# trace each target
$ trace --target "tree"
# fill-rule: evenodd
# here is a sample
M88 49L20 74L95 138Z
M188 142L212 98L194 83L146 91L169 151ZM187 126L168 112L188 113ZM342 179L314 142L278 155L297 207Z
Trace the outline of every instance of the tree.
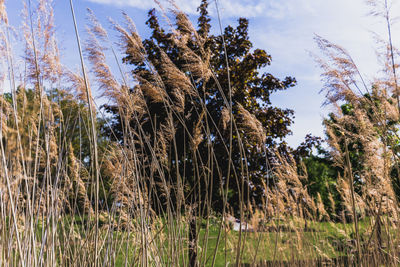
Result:
M40 111L40 99L34 90L20 86L16 92L15 103L15 118L8 110L5 114L10 117L7 118L4 130L7 137L3 141L8 158L18 159L24 155L29 155L25 163L26 168L37 170L34 177L38 187L45 189L49 185L60 188L60 203L67 211L72 212L79 209L85 212L91 211L90 202L86 187L89 181L85 181L85 173L90 152L88 139L83 125L87 123L88 109L71 94L64 90L56 89L49 90L43 98L42 112L48 115L49 119L45 122L38 119ZM65 172L61 175L56 175L54 171L63 161L67 162ZM9 105L14 105L11 93L4 93L0 98L6 100ZM17 118L20 132L18 137L15 130L16 126L15 119ZM20 138L22 151L18 151L18 138ZM38 127L47 131L36 132ZM24 188L25 192L30 192L31 188ZM33 186L27 183L23 186ZM23 197L29 197L28 193ZM31 196L35 201L35 196ZM10 164L14 164L11 160Z
M253 117L261 123L261 127L266 137L259 136L270 151L277 148L287 150L287 145L282 139L291 133L290 126L293 121L293 110L275 107L271 104L270 95L274 92L288 89L296 84L296 80L290 76L281 81L269 73L260 73L261 70L271 64L271 56L261 49L252 49L252 44L248 35L248 19L239 18L239 24L235 29L231 26L226 27L222 35L208 35L211 27L207 9L207 1L202 1L196 35L202 39L202 47L199 47L198 40L188 39L186 45L190 52L186 51L175 42L173 33L168 33L160 25L154 9L149 12L149 18L146 23L152 31L151 36L142 42L148 60L166 83L169 70L162 58L166 56L178 70L189 72L192 79L193 84L206 107L207 117L201 114L191 115L189 119L185 119L186 130L195 128L195 122L207 120L216 124L209 126L210 135L213 140L215 151L218 155L221 162L228 162L226 150L223 146L227 144L229 139L228 125L229 121L229 116L224 109L230 88L232 89L232 108L233 116L238 125L238 131L246 146L245 151L248 156L249 172L258 173L256 179L264 179L267 172L265 162L266 152L257 145L259 140L249 133L250 128L246 128L245 116ZM157 101L150 90L144 93L147 102L148 112L146 122L143 127L146 133L153 134L154 128L159 128L168 116L165 104ZM151 72L141 58L135 53L133 48L127 44L124 62L133 66L132 72L135 77L141 79L142 85L150 80ZM188 68L188 62L183 53L192 53L207 63L216 79L200 79L202 74ZM114 115L113 126L118 139L122 142L123 136L121 121L116 106L104 105L103 107ZM182 21L183 14L176 13L177 24L176 31L183 36L191 34ZM201 107L202 103L191 103L193 97L184 100L184 110L183 114L188 115L193 109L193 104ZM236 150L232 153L234 165L238 166L240 155L237 143L232 146ZM175 101L177 97L172 85L165 88L169 97ZM206 147L206 138L202 138L202 145L198 148ZM183 135L177 127L176 132L177 138ZM238 137L233 133L233 143L238 142ZM254 181L254 185L258 186L260 181ZM180 144L178 150L182 148L185 144ZM132 118L131 124L136 123Z
M237 28L230 26L226 27L221 35L210 35L211 26L207 8L207 1L203 0L199 8L198 26L196 30L182 12L175 10L175 27L170 33L160 26L155 9L149 11L149 18L146 23L152 31L151 36L139 43L137 34L132 30L130 38L126 38L126 56L122 61L132 66L132 74L139 84L131 89L132 94L143 95L146 112L132 116L127 121L118 114L118 106L104 105L105 109L114 115L113 128L118 140L148 158L148 166L147 173L156 179L151 184L161 184L167 181L168 186L180 188L166 192L162 185L153 191L154 199L162 198L158 203L152 203L154 207L163 210L168 202L176 203L176 211L180 211L180 205L193 206L193 218L206 216L211 209L220 212L225 212L227 204L234 209L235 213L243 218L250 209L251 202L261 205L270 169L267 161L273 157L271 151L277 149L286 150L286 143L281 140L291 132L289 128L293 120L293 110L274 107L269 99L272 93L290 88L297 83L291 76L281 80L268 73L261 72L271 64L271 57L264 49L254 49L248 34L249 20L240 17ZM161 153L166 155L162 173L155 174L151 168L156 148L163 148ZM138 133L140 141L127 143L124 139L124 130L127 124ZM194 240L196 235L195 219L190 223L189 240ZM195 264L196 258L195 252L191 246L189 252L191 265ZM185 195L184 199L179 195L181 188Z
M382 204L382 199L387 198L394 202L398 195L397 163L398 155L398 114L397 109L392 107L396 104L393 98L388 96L378 81L367 93L354 97L345 98L337 111L330 113L328 118L323 121L326 128L327 141L330 146L331 155L326 155L324 159L329 159L337 174L336 180L338 195L340 199L337 212L347 214L347 220L353 220L354 216L348 204L350 202L348 193L351 180L354 188L354 194L361 205L357 212L361 214L376 214Z
M336 189L336 184L338 176L341 170L336 166L328 150L322 146L323 141L320 137L316 137L309 134L305 137L305 141L300 144L292 153L296 162L297 166L304 166L298 170L303 175L304 170L307 178L303 182L308 192L314 199L318 199L319 194L325 207L328 207L327 211L331 218L336 218L336 207L339 205L340 197Z

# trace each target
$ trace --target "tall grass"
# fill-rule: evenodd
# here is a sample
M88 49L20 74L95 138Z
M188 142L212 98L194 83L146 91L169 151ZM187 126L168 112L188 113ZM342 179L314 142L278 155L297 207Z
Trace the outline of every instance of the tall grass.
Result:
M390 122L399 121L398 90L394 48L391 40L390 19L386 16L389 32L385 77L367 86L351 58L344 49L320 37L315 38L328 59L319 61L325 73L328 103L339 106L342 100L352 105L353 114L343 114L338 107L335 122L326 122L332 156L343 171L337 186L342 199L341 207L325 207L319 194L317 198L310 197L306 185L307 175L290 155L275 154L273 163L265 157L274 184L265 183L263 203L252 203L249 193L244 189L250 178L247 169L246 137L265 149L266 132L254 115L238 104L239 116L233 116L232 88L222 88L209 62L203 40L186 15L173 5L171 14L164 12L165 18L171 26L171 41L181 50L186 69L179 69L164 52L159 59L164 71L159 73L149 60L133 21L124 13L124 25L110 21L120 41L115 45L92 11L88 12L87 33L79 33L71 0L71 22L74 26L81 65L80 71L75 72L62 65L58 48L51 0L26 1L22 36L15 36L7 17L5 2L0 0L1 44L2 82L9 81L10 92L0 91L0 266L213 266L262 264L276 266L288 264L313 265L359 265L398 264L398 204L389 173L390 166L398 166L398 156L392 143L397 132ZM236 180L239 203L240 225L237 232L232 229L232 215L228 207L229 182L220 173L210 128L216 125L220 136L228 132L228 142L223 143L228 160L228 176ZM117 142L100 138L98 132L101 125L109 130L111 136L118 135L110 125L110 117L97 107L92 94L95 89L117 107L121 121L123 141ZM214 121L196 85L214 79L224 100L221 110L221 121ZM127 51L146 67L146 72L129 73L121 63L119 51ZM349 144L359 143L363 146L362 173L355 173L349 157ZM193 164L180 164L178 127L189 141L184 154ZM164 121L153 121L148 103L160 105L165 115ZM216 213L212 207L215 185L223 197L222 212ZM232 157L234 146L241 155L240 174L236 170ZM25 54L17 57L12 45L21 37ZM188 46L188 38L200 48L201 57ZM198 148L201 142L207 144L207 157L201 155ZM364 182L362 190L355 190L355 175ZM340 216L331 219L327 209L339 212ZM117 73L107 64L115 60ZM151 135L144 129L146 121L151 127ZM189 114L185 113L185 104L193 107ZM178 31L172 27L175 22L183 31ZM166 87L174 87L172 94L166 92ZM189 177L185 168L194 167ZM195 119L188 124L188 115ZM382 7L388 11L387 1ZM81 46L81 35L86 41Z

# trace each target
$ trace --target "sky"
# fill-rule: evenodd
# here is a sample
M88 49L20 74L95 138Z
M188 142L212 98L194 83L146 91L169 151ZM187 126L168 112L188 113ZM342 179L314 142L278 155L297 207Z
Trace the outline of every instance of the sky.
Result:
M321 55L313 39L317 34L347 49L360 69L366 80L373 80L379 73L375 51L375 45L372 32L378 33L383 38L387 38L386 25L378 19L368 15L370 8L365 4L365 0L217 0L223 27L230 25L236 26L238 17L248 17L250 21L249 30L250 38L255 48L265 49L272 57L272 64L264 70L282 79L286 76L296 77L297 82L296 86L288 90L276 93L272 97L272 104L284 108L292 108L295 112L295 121L291 128L294 135L287 137L287 142L294 147L301 143L306 134L310 133L314 135L324 137L322 122L323 117L330 111L329 107L323 106L324 94L319 92L323 86L320 76L321 71L310 54ZM84 36L86 18L86 7L92 9L100 21L108 30L108 16L117 21L121 21L121 10L125 11L134 21L140 34L144 37L148 36L149 32L145 24L148 10L157 5L151 0L73 0L80 33ZM69 5L69 0L54 0L55 21L57 30L57 35L61 48L63 63L73 69L79 69L79 60ZM5 0L11 24L18 25L21 19L20 12L23 2L19 0ZM195 21L196 17L196 8L201 0L176 0L176 4ZM218 24L215 0L210 0L210 11L212 18L213 31L218 34ZM394 34L394 44L400 44L400 38ZM400 10L399 6L393 6L392 11ZM393 32L399 28L395 24ZM164 6L168 5L165 1L161 1Z

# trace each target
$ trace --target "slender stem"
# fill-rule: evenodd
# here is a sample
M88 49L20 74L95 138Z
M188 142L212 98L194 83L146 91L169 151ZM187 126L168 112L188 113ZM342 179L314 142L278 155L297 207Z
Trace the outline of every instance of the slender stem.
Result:
M215 4L218 18L219 26L221 34L225 57L227 73L228 84L229 94L229 100L230 122L229 148L229 154L228 158L229 158L227 174L226 178L225 193L223 197L223 201L222 222L220 225L219 234L218 232L217 242L214 253L212 264L214 267L216 258L217 250L219 245L221 232L222 223L226 223L225 220L228 192L229 184L231 169L232 160L233 126L233 120L232 99L232 95L229 64L227 53L226 45L224 36L222 26L217 0L215 0ZM225 233L225 265L226 263L226 231ZM222 95L223 93L222 89L221 91Z
M399 115L400 113L400 98L399 94L400 94L398 86L398 82L397 79L395 62L394 57L393 44L391 30L390 18L389 14L389 10L387 0L385 0L385 17L387 25L388 34L388 38L390 51L390 55L391 59L393 76L395 85L395 92L397 100Z
M95 241L95 266L98 266L98 252L99 230L99 174L98 157L97 140L97 136L95 122L95 117L93 108L92 97L91 91L88 83L83 56L77 25L73 4L72 0L70 0L70 4L71 12L74 24L74 28L78 47L80 58L83 77L85 86L88 105L90 116L91 127L92 151L93 155L92 162L92 166L94 170L96 191L95 194L95 214L96 218Z
M345 144L345 148L346 162L348 171L350 187L351 194L352 208L353 212L354 224L356 236L357 256L357 258L359 266L362 266L361 259L361 253L359 231L358 224L358 220L356 212L355 200L354 181L351 165L348 148L347 138L345 136L344 138Z

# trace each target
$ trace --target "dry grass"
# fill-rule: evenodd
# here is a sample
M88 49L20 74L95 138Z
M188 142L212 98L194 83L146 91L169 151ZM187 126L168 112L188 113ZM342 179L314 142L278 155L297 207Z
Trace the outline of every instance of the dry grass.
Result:
M172 13L180 30L172 28L171 41L182 51L183 69L178 68L166 53L160 52L159 63L164 71L158 73L149 60L133 22L125 13L124 25L110 22L120 39L117 49L91 10L83 47L70 3L81 60L81 72L75 73L62 66L55 34L52 0L40 0L37 5L30 0L25 4L22 37L25 47L23 56L19 58L11 45L14 41L8 22L5 1L0 0L0 38L1 82L9 81L11 93L0 92L0 265L9 266L179 266L221 265L237 263L254 264L265 261L265 265L278 266L289 262L308 265L331 264L398 265L398 225L399 207L389 173L390 166L398 166L398 156L392 143L394 130L387 122L399 120L397 73L391 37L386 51L385 78L367 85L352 59L344 49L320 37L316 41L327 57L320 61L326 83L327 103L337 107L334 122L325 122L332 156L343 172L336 185L342 199L342 216L351 220L351 224L332 222L327 210L335 210L333 199L331 208L325 207L320 195L313 199L305 187L307 176L291 157L277 152L270 166L273 185L265 184L265 198L262 204L252 203L243 188L247 178L245 141L250 140L263 150L267 134L256 117L239 104L237 117L233 117L232 88L219 88L224 100L220 122L212 121L196 85L213 79L219 84L210 65L210 53L204 48L205 40L195 29L186 15L174 6ZM219 125L220 135L229 134L225 148L229 158L229 171L236 180L240 203L241 226L255 230L234 232L227 221L229 217L227 206L228 186L219 188L224 201L222 214L216 215L211 207L212 181L223 177L210 177L218 168L209 125ZM99 139L99 122L109 125L108 119L96 106L92 92L94 88L118 107L122 125L123 143ZM195 160L193 177L187 177L179 162L176 133L178 124L183 130L190 142L187 153ZM128 50L134 61L143 63L146 69L133 75L125 71L119 60L118 49ZM150 117L148 103L161 105L166 115L163 121L151 121L151 125L158 125L150 137L142 127ZM349 157L349 144L362 143L362 173L355 173ZM232 145L238 145L242 158L241 173L231 170ZM201 143L208 143L208 161L202 163L198 148ZM343 100L352 105L353 114L344 114L339 107ZM363 181L362 191L354 189L354 175ZM118 67L116 75L108 63L114 59ZM188 45L189 40L200 48L196 54ZM201 186L205 187L205 195L194 194ZM196 103L187 115L185 108L191 103ZM196 118L191 125L185 124L189 116ZM169 179L165 176L175 170L176 177ZM388 11L382 13L390 27ZM251 214L245 224L245 214Z

